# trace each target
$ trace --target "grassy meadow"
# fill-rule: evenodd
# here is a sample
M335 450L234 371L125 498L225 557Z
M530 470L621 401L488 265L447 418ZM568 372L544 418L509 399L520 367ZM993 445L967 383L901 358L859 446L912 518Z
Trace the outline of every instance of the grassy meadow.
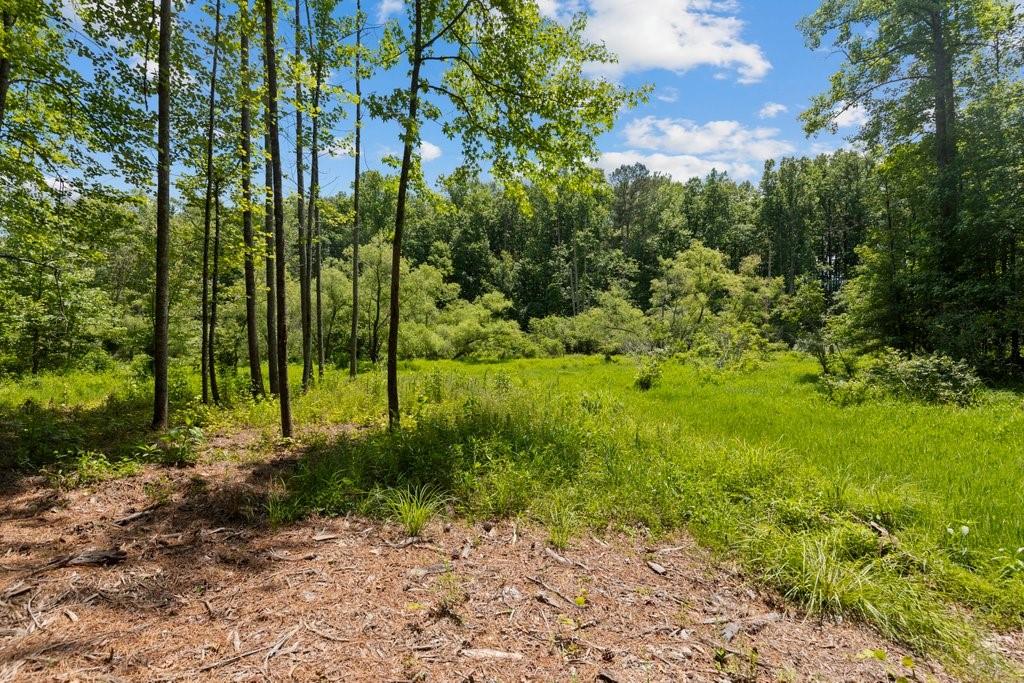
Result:
M1018 628L1024 623L1024 411L1019 393L987 390L980 404L970 408L929 406L892 401L842 407L829 402L817 386L817 364L798 354L779 354L752 370L725 372L668 362L660 383L648 392L634 387L635 366L628 358L572 357L488 363L411 361L402 370L403 427L393 434L385 430L385 382L382 373L368 368L354 383L339 369L294 404L305 455L265 501L265 521L281 525L310 514L362 513L395 517L413 529L444 506L473 518L520 517L545 525L555 547L571 547L574 536L590 528L661 534L682 528L813 614L842 615L870 623L884 634L983 679L1006 679L1007 665L981 645L989 629ZM58 452L99 452L109 458L112 477L132 473L120 464L146 455L146 391L125 371L44 377L0 387L0 428L13 448L12 467L61 467ZM214 430L222 427L258 429L272 445L277 426L276 404L239 399L221 411L179 399L175 422ZM181 372L174 383L179 398L195 394L195 378ZM361 427L340 432L325 428L340 422Z

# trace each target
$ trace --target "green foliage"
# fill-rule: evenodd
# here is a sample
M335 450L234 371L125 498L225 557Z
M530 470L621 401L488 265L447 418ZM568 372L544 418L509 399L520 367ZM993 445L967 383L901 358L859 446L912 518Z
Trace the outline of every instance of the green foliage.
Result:
M43 474L51 486L63 489L69 489L88 486L104 481L136 474L140 469L139 463L128 460L111 462L104 453L93 451L74 451L55 455L52 463L43 469Z
M429 484L416 487L395 488L380 491L378 495L382 506L386 512L402 526L408 536L413 537L419 537L433 518L441 511L445 502L444 496L434 487Z
M889 349L874 358L854 376L848 379L825 378L824 386L831 397L843 404L859 403L867 400L894 399L921 402L931 404L947 404L965 407L976 403L983 385L971 367L962 361L955 361L944 355L908 355Z
M641 391L648 391L654 388L660 384L663 373L663 362L661 358L651 353L650 355L642 356L638 359L636 373L634 379L634 386Z

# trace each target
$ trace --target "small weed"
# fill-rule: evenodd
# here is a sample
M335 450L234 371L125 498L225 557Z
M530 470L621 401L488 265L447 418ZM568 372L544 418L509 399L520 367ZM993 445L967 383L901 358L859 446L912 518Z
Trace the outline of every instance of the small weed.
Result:
M419 537L428 524L440 511L446 500L434 486L424 485L425 486L392 489L386 490L380 494L384 508L392 518L402 525L408 536Z
M165 476L162 476L152 482L146 482L143 486L144 494L153 506L163 505L169 502L175 490L173 482Z
M52 465L44 469L43 473L49 484L55 488L68 489L92 485L102 481L134 475L139 472L140 466L135 461L110 461L105 454L94 451L74 451L56 456L55 461Z
M458 612L458 608L468 600L468 596L464 589L462 578L453 572L449 571L440 576L434 588L436 601L430 612L430 616L435 619L447 618L461 624L462 619Z

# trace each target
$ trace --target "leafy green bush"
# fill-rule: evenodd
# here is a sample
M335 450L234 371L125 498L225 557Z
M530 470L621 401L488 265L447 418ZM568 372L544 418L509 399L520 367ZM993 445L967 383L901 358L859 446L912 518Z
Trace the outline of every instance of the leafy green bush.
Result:
M658 357L654 355L648 355L640 358L637 369L634 381L634 386L641 391L648 391L660 384L663 375L662 360Z
M914 356L890 349L882 353L858 374L849 379L825 378L824 386L830 397L843 405L888 398L942 405L970 406L977 402L982 383L972 368L963 361L955 361L947 356L936 354Z
M140 468L138 463L129 460L119 461L110 461L105 454L95 451L72 451L56 455L52 464L43 469L43 473L50 485L57 488L68 489L88 486L103 481L136 474Z
M161 435L156 443L142 446L138 449L137 454L141 459L165 465L181 467L193 465L197 462L199 454L198 450L205 438L202 429L196 426L183 426L168 430L165 434Z

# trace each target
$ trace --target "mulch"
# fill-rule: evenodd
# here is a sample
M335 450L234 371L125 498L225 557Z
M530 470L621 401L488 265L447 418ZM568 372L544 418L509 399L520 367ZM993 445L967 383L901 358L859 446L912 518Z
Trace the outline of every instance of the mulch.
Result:
M885 681L900 676L951 680L937 664L917 661L913 672L900 662L907 653L864 626L805 617L770 593L757 589L730 565L717 561L683 534L652 543L645 531L578 536L566 550L552 550L542 529L511 521L473 523L456 519L434 520L422 538L406 539L395 525L359 518L311 519L282 528L268 528L259 515L260 503L294 454L284 453L279 461L221 459L186 470L147 469L142 475L85 490L57 493L28 478L0 507L0 681L582 681L732 681ZM886 661L864 656L863 652L886 650ZM154 506L154 490L165 491Z

